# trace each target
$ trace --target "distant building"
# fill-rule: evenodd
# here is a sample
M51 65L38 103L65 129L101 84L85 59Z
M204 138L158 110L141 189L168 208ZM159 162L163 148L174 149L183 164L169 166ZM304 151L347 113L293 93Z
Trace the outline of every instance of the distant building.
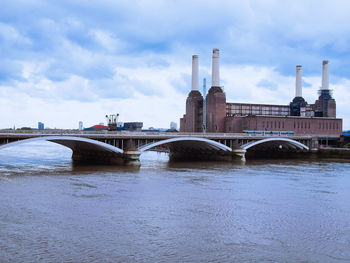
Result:
M141 131L143 126L143 123L141 122L125 122L123 128L123 130L132 131Z
M108 130L108 126L100 125L94 125L94 126L87 128L84 129L84 131L99 131Z
M116 131L142 131L143 123L141 122L127 122L123 123L118 123L118 127L117 127ZM110 130L110 127L108 126L102 125L98 124L100 125L94 125L94 126L83 129L85 131L97 131Z
M219 64L219 50L214 48L212 60L212 86L207 94L202 95L198 89L198 56L193 56L192 61L192 88L186 100L186 113L180 120L180 132L203 132L204 128L204 123L206 124L205 131L209 132L241 133L245 131L290 131L297 134L338 135L342 134L342 119L336 117L336 103L329 88L329 84L328 61L323 61L322 68L322 86L319 92L319 96L314 104L307 103L302 96L302 86L301 65L296 66L296 78L295 97L289 104L283 105L254 104L244 103L230 103L226 101L226 95L223 89L220 85ZM203 120L204 102L206 107L204 121Z
M83 129L83 122L81 121L79 121L79 130L82 131Z
M38 122L38 128L39 130L43 130L44 128L44 123L40 122Z
M171 122L170 125L170 130L177 130L177 123L173 122Z

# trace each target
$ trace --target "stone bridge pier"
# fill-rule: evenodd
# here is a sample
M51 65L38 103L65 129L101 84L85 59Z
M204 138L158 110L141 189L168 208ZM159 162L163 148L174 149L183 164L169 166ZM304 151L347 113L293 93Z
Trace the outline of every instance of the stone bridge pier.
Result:
M132 139L126 139L128 140L124 140L123 147L123 161L125 165L139 166L141 165L140 161L140 157L141 153L138 148L136 144L136 141Z

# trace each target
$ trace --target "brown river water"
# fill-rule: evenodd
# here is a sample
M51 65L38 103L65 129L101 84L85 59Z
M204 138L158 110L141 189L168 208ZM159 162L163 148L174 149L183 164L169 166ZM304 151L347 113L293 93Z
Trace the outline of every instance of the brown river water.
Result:
M307 160L257 160L243 163L215 162L169 162L166 154L151 152L142 155L140 168L105 166L72 166L70 149L46 142L23 145L2 150L0 154L0 262L350 262L350 160Z

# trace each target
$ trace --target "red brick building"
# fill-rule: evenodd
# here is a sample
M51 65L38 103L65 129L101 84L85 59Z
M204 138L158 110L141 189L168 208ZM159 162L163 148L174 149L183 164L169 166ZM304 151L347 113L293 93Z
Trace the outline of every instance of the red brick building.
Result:
M302 98L301 81L301 66L297 65L296 92L296 96L289 105L278 105L235 103L227 103L225 94L219 84L219 49L213 49L213 68L212 85L204 100L198 89L198 60L198 56L195 56L192 65L192 81L192 91L190 92L186 101L186 113L180 120L180 132L211 132L240 133L244 131L289 131L295 134L336 135L342 134L342 119L336 118L336 103L329 89L328 74L328 61L323 61L322 82L322 87L319 92L319 96L314 104L309 104ZM203 102L206 106L206 112L203 114ZM206 118L206 127L204 127L203 116Z

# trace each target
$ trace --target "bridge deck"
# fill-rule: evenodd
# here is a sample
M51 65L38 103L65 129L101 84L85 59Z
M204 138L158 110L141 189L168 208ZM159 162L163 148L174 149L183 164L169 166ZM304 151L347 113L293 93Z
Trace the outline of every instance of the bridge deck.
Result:
M328 135L285 135L267 134L263 135L255 134L257 135L249 134L249 135L241 133L190 133L168 132L102 132L62 131L60 132L56 131L50 132L46 131L42 132L35 131L31 132L19 132L0 132L0 138L5 138L22 139L38 137L45 136L72 136L88 138L104 139L127 139L125 138L134 139L166 139L180 137L198 137L216 140L231 139L248 139L253 138L255 139L273 137L280 137L298 139L308 139L320 137L337 138L340 136Z
M41 131L35 130L33 131L0 131L0 148L4 148L28 142L42 140L50 141L63 145L72 149L73 153L72 158L77 160L98 161L108 159L120 159L121 155L125 160L135 161L142 152L156 147L161 150L167 149L171 154L177 158L202 156L204 158L228 155L233 155L244 156L246 151L253 152L264 151L285 152L308 151L312 149L318 148L318 140L323 138L334 139L340 138L336 136L321 135L318 137L314 135L274 134L213 133L189 133L167 132L95 132L60 130L47 130Z

